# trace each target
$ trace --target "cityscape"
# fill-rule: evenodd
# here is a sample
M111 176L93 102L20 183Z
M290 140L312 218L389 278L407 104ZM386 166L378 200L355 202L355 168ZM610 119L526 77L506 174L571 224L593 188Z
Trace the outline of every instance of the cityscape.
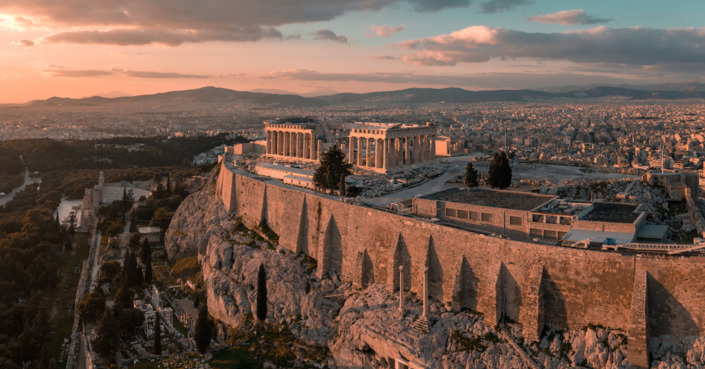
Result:
M572 2L548 0L382 0L333 2L252 0L185 2L72 2L52 4L33 0L0 3L0 296L0 369L283 369L654 368L705 368L705 23L705 4L694 0L666 4L652 0Z

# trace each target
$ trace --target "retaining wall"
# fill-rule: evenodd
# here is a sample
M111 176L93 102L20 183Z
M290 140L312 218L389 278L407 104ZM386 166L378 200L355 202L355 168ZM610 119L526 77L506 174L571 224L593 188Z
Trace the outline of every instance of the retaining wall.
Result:
M545 326L554 329L578 329L590 324L598 324L615 329L681 336L701 335L705 325L705 258L637 255L551 246L488 236L383 211L350 204L306 190L286 187L248 173L239 172L224 164L219 174L218 193L227 210L242 216L245 223L251 226L264 222L280 236L280 244L291 251L304 253L318 260L318 276L337 273L345 280L354 281L358 284L385 283L392 289L398 288L398 266L403 265L411 291L423 293L423 267L429 267L429 293L431 298L451 304L454 309L468 308L482 312L489 320L507 318L521 323L528 337L535 339ZM648 284L639 279L635 284L635 270L643 270L648 277ZM635 327L634 314L647 314L640 327ZM643 286L644 291L634 294L634 286ZM640 313L634 309L647 310Z

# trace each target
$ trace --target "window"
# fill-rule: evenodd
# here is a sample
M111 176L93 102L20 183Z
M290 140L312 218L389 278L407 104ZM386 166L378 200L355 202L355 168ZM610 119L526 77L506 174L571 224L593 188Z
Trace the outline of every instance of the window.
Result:
M551 224L557 224L558 222L558 220L556 216L552 215L548 215L547 217L546 215L546 223Z
M463 219L468 219L468 211L464 210L457 210L457 217Z
M571 218L567 217L560 217L560 224L565 225L570 225L571 223Z
M472 220L479 220L480 218L479 213L471 211L469 211L469 219Z
M530 236L533 237L543 237L543 233L541 229L537 229L531 228L530 231Z
M523 219L520 217L515 216L511 216L510 215L509 220L510 225L519 226L523 225Z
M544 238L551 239L557 239L557 233L556 231L546 230L544 232Z
M457 215L456 209L454 209L446 208L445 215L448 217L456 217Z
M484 222L491 222L492 220L492 214L488 213L481 213L481 220Z
M542 223L543 221L543 215L539 214L532 214L532 222L538 222Z
M565 232L558 232L558 239L562 239L561 240L565 237L567 233Z

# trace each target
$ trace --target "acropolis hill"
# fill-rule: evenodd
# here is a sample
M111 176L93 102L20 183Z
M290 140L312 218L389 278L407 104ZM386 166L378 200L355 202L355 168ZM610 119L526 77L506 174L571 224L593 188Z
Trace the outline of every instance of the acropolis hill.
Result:
M668 335L678 337L699 336L705 324L705 298L702 293L705 283L699 276L705 267L705 258L698 256L672 256L575 249L489 236L396 214L346 203L330 197L282 185L236 169L225 160L220 167L215 192L225 211L252 227L265 224L279 236L279 245L292 252L305 254L317 260L317 276L324 278L336 275L360 288L383 283L391 292L399 287L399 267L403 266L404 287L420 296L427 282L429 299L450 304L453 310L468 308L484 314L485 325L494 325L507 318L520 323L526 340L538 340L543 329L560 330L578 329L590 325L597 325L628 332L628 360L636 366L648 366L648 341L650 337ZM201 255L207 253L208 240L201 239ZM214 308L219 304L209 299L209 306ZM171 228L167 237L177 237ZM379 347L371 347L377 351L385 351Z
M171 259L198 249L209 294L208 303L212 315L230 325L238 325L237 318L252 301L234 291L232 286L248 283L245 271L253 268L252 263L272 263L281 270L299 269L281 261L267 261L267 254L244 252L238 244L217 239L217 234L227 234L237 219L252 229L264 229L277 235L275 243L282 252L315 259L315 276L324 286L329 280L351 286L344 292L347 299L351 291L379 294L380 285L389 292L379 310L389 310L389 298L400 302L397 296L400 287L411 292L403 297L407 304L422 303L417 315L405 315L403 306L395 324L418 330L418 340L442 329L448 314L438 310L438 305L454 312L473 311L482 313L481 323L488 327L517 322L526 345L546 341L546 332L573 331L593 327L624 332L626 361L612 363L619 368L627 364L648 368L650 360L650 339L668 337L696 342L705 326L705 279L700 278L705 267L705 257L692 253L677 254L644 252L633 249L623 252L604 249L568 247L526 237L510 218L523 218L527 228L534 214L557 215L556 223L540 223L555 235L572 227L635 234L645 218L637 205L598 203L566 203L549 196L497 191L492 196L516 200L517 204L488 199L474 193L460 194L444 192L414 199L414 213L404 214L342 201L337 197L292 186L236 168L232 157L227 153L219 165L214 189L176 215L167 235L167 247ZM408 347L408 342L392 334L370 333L369 328L357 337L358 343L393 367L435 367L440 361ZM490 215L488 219L506 219L505 237L499 224L495 234L475 231L429 218L439 212L437 201L470 199ZM281 317L315 308L317 299L279 286L283 294L299 296L293 310L276 297ZM224 229L197 230L198 224L225 224ZM318 342L334 339L322 334ZM365 365L342 365L338 367L370 367ZM448 216L457 217L461 209ZM206 207L209 215L202 219Z

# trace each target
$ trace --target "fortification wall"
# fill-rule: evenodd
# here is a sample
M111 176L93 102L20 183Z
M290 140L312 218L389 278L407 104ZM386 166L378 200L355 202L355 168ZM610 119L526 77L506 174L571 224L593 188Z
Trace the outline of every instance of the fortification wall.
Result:
M398 266L405 265L405 281L410 281L410 290L420 294L423 289L423 267L429 267L430 298L453 304L453 308L469 308L480 311L490 320L505 317L521 322L531 337L535 337L545 325L554 329L577 329L591 323L629 331L632 307L644 305L633 302L636 269L647 272L648 288L646 292L649 319L641 323L654 334L668 334L680 336L699 335L705 327L705 279L703 275L705 257L652 257L551 246L491 237L378 210L345 203L310 191L285 187L246 173L236 172L223 165L219 182L220 197L229 211L237 212L250 227L265 221L280 237L280 244L291 251L304 253L318 260L318 276L334 273L357 284L386 283L390 289L398 289Z

